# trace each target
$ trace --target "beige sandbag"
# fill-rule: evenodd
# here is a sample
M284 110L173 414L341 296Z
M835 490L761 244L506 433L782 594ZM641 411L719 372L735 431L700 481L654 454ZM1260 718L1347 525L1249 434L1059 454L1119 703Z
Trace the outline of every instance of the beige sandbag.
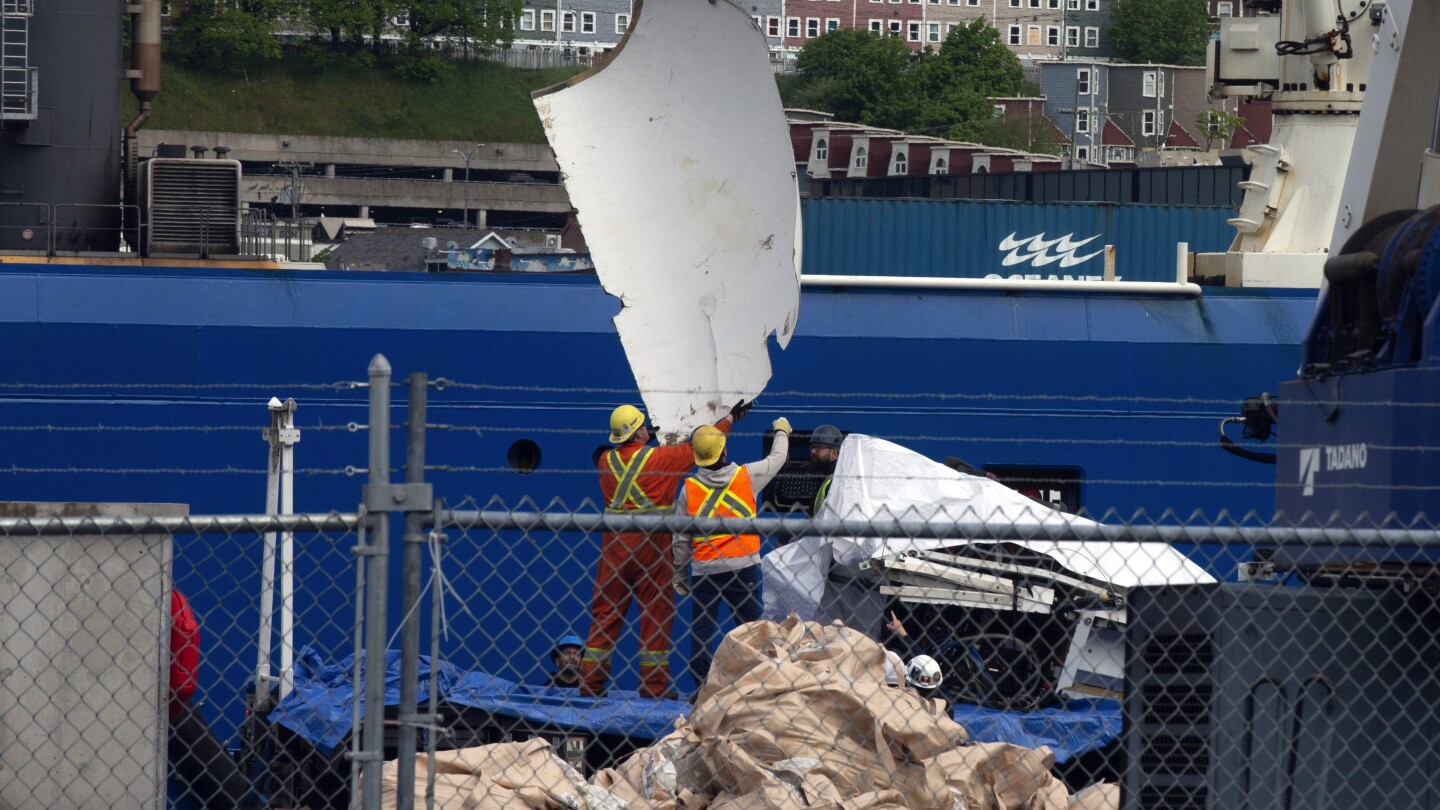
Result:
M556 755L548 742L540 738L523 742L499 744L435 753L436 807L472 810L494 810L524 808L540 810L624 810L624 805L604 789L588 784L579 773ZM392 808L397 805L398 761L385 763L382 775L381 807ZM417 803L423 802L428 780L429 757L422 754L416 756L415 795Z
M1029 810L1069 810L1069 792L1063 783L1052 775L1047 773L1047 781L1038 787L1035 793L1025 805Z
M678 788L675 759L695 747L697 739L687 724L682 723L678 729L647 747L635 751L612 768L599 771L592 779L590 783L609 790L616 797L626 801L644 800L647 805L658 806L676 801Z
M792 618L783 623L755 622L733 630L722 644L689 722L702 743L697 754L700 766L681 770L696 789L745 795L746 787L734 784L734 765L719 756L725 745L733 745L761 770L770 769L773 763L800 758L818 760L843 801L871 793L894 791L911 808L950 810L956 800L941 771L929 765L927 760L965 740L964 729L911 691L885 686L884 649L867 637L841 625L825 626Z
M944 752L935 761L946 775L948 782L965 796L967 810L1017 810L1028 805L1038 792L1055 781L1049 772L1054 763L1053 753L1046 747L1031 749L1007 743L976 743Z
M792 616L781 623L758 621L739 626L724 637L713 659L709 676L697 696L696 705L702 704L735 678L748 671L761 659L783 659L804 663L813 672L840 674L851 680L865 680L884 683L884 649L859 632L838 623L830 625L802 621Z
M1069 810L1119 810L1121 797L1119 785L1114 783L1096 783L1082 789L1071 796L1069 806Z

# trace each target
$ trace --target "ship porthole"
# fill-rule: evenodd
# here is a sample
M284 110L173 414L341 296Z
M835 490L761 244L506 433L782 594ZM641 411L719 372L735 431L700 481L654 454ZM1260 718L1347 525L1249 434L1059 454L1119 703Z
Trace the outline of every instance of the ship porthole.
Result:
M528 475L539 468L541 461L541 449L537 443L528 439L520 439L512 444L508 450L507 459L511 469L522 475Z
M592 467L601 468L605 454L614 448L608 444L602 444L594 449L592 453Z

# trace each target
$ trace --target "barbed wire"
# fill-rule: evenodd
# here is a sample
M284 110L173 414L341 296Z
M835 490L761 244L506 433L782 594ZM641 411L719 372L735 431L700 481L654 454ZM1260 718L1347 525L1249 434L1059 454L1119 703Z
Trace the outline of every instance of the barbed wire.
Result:
M1072 402L1219 405L1233 408L1239 406L1245 397L1229 398L1168 397L1063 394L1028 394L936 392L861 392L779 390L762 392L756 399L781 397L845 399L868 398L892 400L910 400L929 399L992 402ZM632 388L568 387L471 383L438 376L430 382L440 391L450 388L503 392L601 394L639 400L639 393ZM1440 407L1440 402L1355 401L1340 399L1317 400L1307 403L1283 403L1276 398L1275 404L1293 404L1380 407ZM650 388L656 394L697 394L693 389Z
M1062 394L930 392L822 391L778 390L765 392L755 399L789 397L807 399L914 401L921 400L1003 403L1028 402L1219 406L1229 409L1237 408L1245 398L1158 397L1153 396ZM0 383L0 391L91 390L102 392L121 390L285 390L348 391L369 388L368 381L340 381L327 383ZM640 400L639 392L632 388L571 386L507 385L488 383L471 383L438 376L426 383L438 391L450 389L514 393L559 394L601 394L629 401ZM1440 401L1348 400L1337 398L1317 398L1308 402L1273 400L1278 405L1327 407L1440 408ZM655 394L696 394L693 389L649 389ZM391 381L390 388L399 388L409 384L403 379Z
M1306 486L1302 483L1239 481L1231 480L1217 481L1186 479L1152 479L1084 478L1077 481L1083 485L1207 487L1225 488L1288 487ZM508 466L427 465L425 470L446 473L491 474L518 474L517 470ZM1310 485L1316 488L1434 491L1440 491L1440 485L1366 484L1324 484L1317 482ZM922 482L950 480L950 476L889 476L881 474L867 474L867 481L911 481ZM543 469L546 474L568 476L574 475L595 476L599 472L596 468ZM1007 476L1007 480L1019 483L1030 482L1055 482L1054 476L1039 476L1032 478L1017 478ZM684 480L686 474L675 474L676 482ZM534 474L543 470L536 470L525 474Z
M91 389L103 391L112 390L218 390L251 389L280 390L290 389L309 390L351 390L369 388L369 381L339 381L328 383L186 383L174 382L152 383L54 383L0 382L0 390L78 390ZM403 380L390 383L392 388L403 386Z
M267 476L268 470L233 467L215 468L185 468L181 467L159 468L116 468L94 467L24 467L13 465L0 468L0 475L11 474L90 474L145 475L155 474L178 475L246 475ZM317 476L326 475L355 476L365 473L364 468L352 467L344 468L297 468L294 473L299 476Z

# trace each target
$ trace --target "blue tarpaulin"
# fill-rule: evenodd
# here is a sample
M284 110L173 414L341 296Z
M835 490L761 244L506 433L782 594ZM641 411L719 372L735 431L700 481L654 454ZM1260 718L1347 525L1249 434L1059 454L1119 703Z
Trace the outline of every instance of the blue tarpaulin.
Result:
M270 720L294 732L329 753L333 752L350 730L353 722L352 698L358 692L364 694L363 651L360 683L353 682L354 655L335 665L325 665L315 651L307 647L300 649L295 668L294 690L270 713ZM386 650L386 706L397 706L399 702L399 650ZM448 693L461 674L457 667L441 660L437 669L437 693L442 697ZM418 701L429 700L430 658L420 655Z
M1122 730L1121 705L1118 701L1105 699L1080 699L1068 701L1062 705L1028 712L1008 711L960 703L955 707L954 717L965 729L974 742L1004 742L1034 748L1044 745L1054 751L1057 763L1063 763L1085 752L1099 749L1119 738Z
M604 698L581 697L575 689L517 684L480 673L469 673L459 681L446 697L447 702L482 709L496 714L520 718L530 722L584 730L598 734L612 734L654 741L674 730L677 718L687 717L691 706L685 701L643 698L635 691L610 690Z
M677 718L687 716L691 706L683 701L642 698L634 691L611 690L604 698L581 697L574 689L521 684L479 672L463 673L443 660L437 666L437 695L441 700L543 725L656 741L674 729ZM1118 739L1121 732L1121 708L1115 700L1085 699L1031 712L1006 711L964 704L957 705L953 714L974 741L1014 743L1029 748L1049 746L1059 764ZM270 719L331 754L353 726L352 699L357 690L352 677L353 657L337 665L323 665L314 650L302 649L297 663L294 690L273 710ZM399 705L399 651L386 651L386 706ZM418 701L429 700L430 658L421 656ZM358 689L363 692L363 671Z

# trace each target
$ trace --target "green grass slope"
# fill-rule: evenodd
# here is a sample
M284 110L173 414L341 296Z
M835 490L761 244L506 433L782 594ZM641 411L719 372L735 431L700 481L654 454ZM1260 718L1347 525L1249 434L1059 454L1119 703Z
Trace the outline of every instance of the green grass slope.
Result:
M542 129L529 93L581 73L581 67L523 71L481 61L459 63L453 76L430 84L404 81L382 68L364 69L342 64L317 71L297 57L248 68L243 76L221 76L196 72L167 61L150 128L304 135L526 143L545 142ZM135 111L135 98L125 93L126 120Z

